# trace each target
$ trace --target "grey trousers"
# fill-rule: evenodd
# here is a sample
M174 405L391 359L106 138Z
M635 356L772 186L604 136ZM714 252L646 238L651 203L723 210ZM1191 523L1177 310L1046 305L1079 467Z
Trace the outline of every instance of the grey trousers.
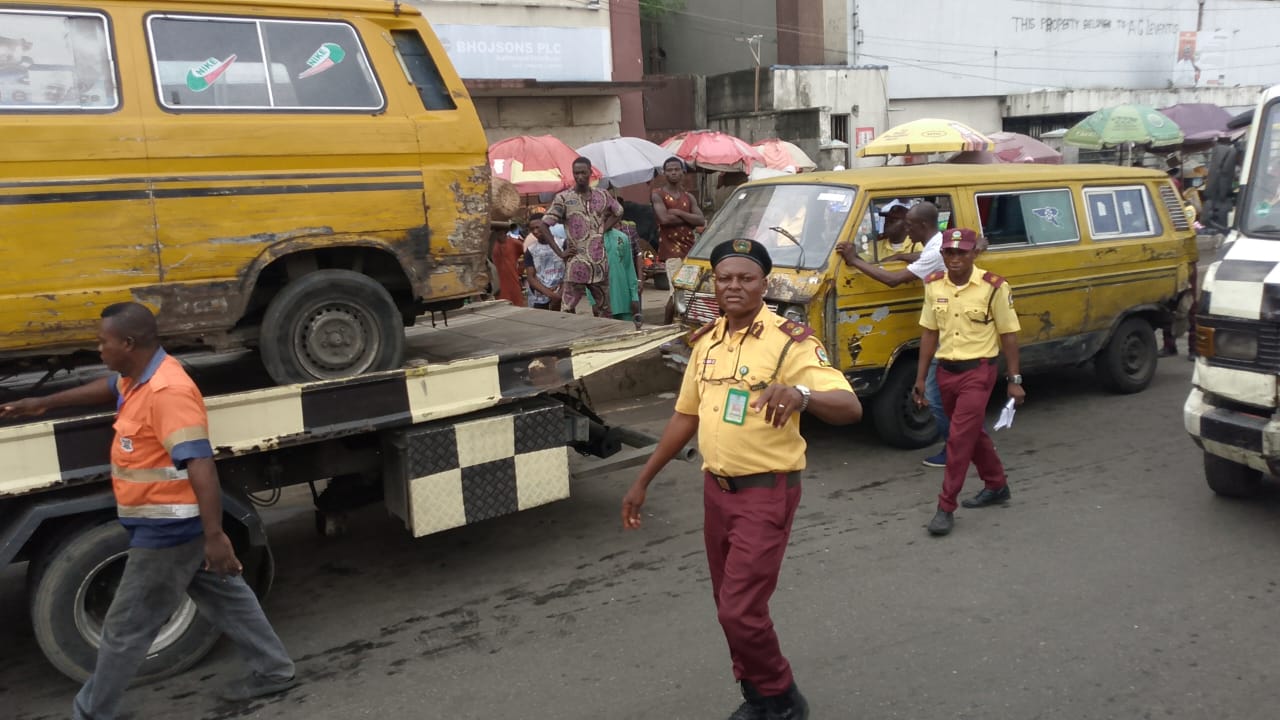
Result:
M204 570L204 537L179 546L161 549L131 548L120 583L105 620L95 671L76 696L73 707L73 720L111 720L116 714L124 694L164 623L180 604L185 594L190 596L204 616L231 639L254 673L268 680L285 680L294 676L294 664L269 623L252 589L240 576L221 577Z

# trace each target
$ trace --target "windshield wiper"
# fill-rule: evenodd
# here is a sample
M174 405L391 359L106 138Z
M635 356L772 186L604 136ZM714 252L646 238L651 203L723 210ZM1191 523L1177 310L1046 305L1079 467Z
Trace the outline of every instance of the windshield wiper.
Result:
M782 235L798 247L800 251L799 257L797 263L797 269L803 269L804 265L804 255L805 249L802 243L789 231L779 226L772 226L769 229Z

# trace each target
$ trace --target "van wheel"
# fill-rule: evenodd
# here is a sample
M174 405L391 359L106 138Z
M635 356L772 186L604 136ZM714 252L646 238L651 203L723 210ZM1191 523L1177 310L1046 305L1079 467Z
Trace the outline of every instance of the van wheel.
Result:
M1233 498L1248 498L1256 495L1261 485L1262 473L1254 468L1205 452L1204 457L1204 470L1207 483L1216 495Z
M367 276L349 270L320 270L303 276L285 287L269 304L262 323L260 342L262 359L269 374L277 384L283 384L349 377L367 372L394 369L402 364L405 340L400 311L386 288Z
M1127 394L1139 392L1145 389L1153 379L1157 362L1157 352L1155 336L1151 324L1141 317L1130 317L1122 322L1108 343L1095 358L1095 366L1100 381L1104 387L1113 392Z
M898 362L890 371L887 379L872 401L872 415L877 432L886 443L903 449L916 449L928 446L937 439L938 433L934 419L928 407L918 408L911 394L916 375L916 367L911 362Z
M38 563L38 569L32 579L29 608L35 637L47 659L61 672L77 682L83 682L93 672L105 617L123 573L128 545L128 533L114 520L104 524L88 526L69 536ZM191 667L212 649L219 635L213 626L198 613L195 603L187 597L161 628L138 672L135 682L144 683L175 675Z

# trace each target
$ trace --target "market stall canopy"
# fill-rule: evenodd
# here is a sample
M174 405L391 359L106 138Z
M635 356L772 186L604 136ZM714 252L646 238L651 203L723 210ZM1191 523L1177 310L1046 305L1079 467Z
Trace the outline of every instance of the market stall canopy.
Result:
M693 167L700 170L749 173L756 165L766 165L766 161L758 150L739 138L721 132L705 130L696 130L678 134L664 141L661 145L667 151L683 159Z
M1161 113L1175 122L1184 134L1186 144L1211 142L1228 132L1228 124L1233 116L1218 105L1207 103L1183 103L1161 109Z
M790 142L776 138L771 138L751 144L760 152L765 161L765 166L771 169L791 173L815 170L818 166L802 149Z
M622 187L650 182L654 178L655 172L660 172L664 161L673 154L660 146L645 139L634 137L620 137L589 144L578 149L578 154L588 158L611 186Z
M489 149L489 161L493 175L513 184L521 194L534 194L560 191L573 185L572 163L580 154L552 135L538 136L517 136L494 143ZM600 179L600 172L593 167L592 179Z
M926 118L913 121L893 127L860 149L858 153L859 157L885 155L901 155L990 150L994 149L994 143L990 138L965 124L953 120Z
M1128 143L1157 147L1177 145L1183 142L1184 134L1175 122L1150 106L1135 104L1125 104L1098 110L1072 127L1063 138L1065 143L1084 148L1096 150L1123 145Z

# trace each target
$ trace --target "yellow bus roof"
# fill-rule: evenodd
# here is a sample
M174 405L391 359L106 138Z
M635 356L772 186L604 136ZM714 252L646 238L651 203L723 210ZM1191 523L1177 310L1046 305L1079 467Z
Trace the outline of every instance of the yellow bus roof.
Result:
M278 8L326 11L348 11L356 13L379 14L388 14L395 11L395 0L161 0L150 5L148 9L158 12L191 6L193 13L198 5L200 11L215 12L221 9L246 8ZM407 0L401 0L400 7L401 14L415 16L421 15L420 9ZM15 0L22 5L29 5L48 8L54 5L46 0ZM68 5L79 8L82 3L72 3Z
M1145 181L1164 178L1165 174L1155 170L1090 164L1045 165L1035 164L967 164L935 163L923 165L859 168L837 171L816 172L774 177L750 182L749 185L807 183L854 185L869 189L891 186L895 189L913 187L1001 183L1082 181L1091 180L1120 180Z

